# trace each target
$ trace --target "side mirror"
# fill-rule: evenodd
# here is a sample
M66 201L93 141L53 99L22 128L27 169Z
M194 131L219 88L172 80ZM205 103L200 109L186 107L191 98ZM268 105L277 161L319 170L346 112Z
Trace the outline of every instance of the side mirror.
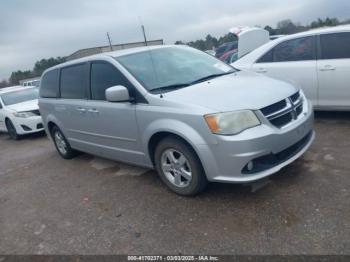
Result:
M106 100L110 102L123 102L130 101L130 96L127 88L123 86L119 85L118 86L114 86L107 89L105 91Z

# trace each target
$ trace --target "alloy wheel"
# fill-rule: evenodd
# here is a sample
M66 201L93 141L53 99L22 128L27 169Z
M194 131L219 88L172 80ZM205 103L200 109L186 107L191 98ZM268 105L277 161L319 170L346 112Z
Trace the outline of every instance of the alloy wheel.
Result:
M168 180L174 185L178 187L187 187L190 183L192 179L192 173L190 165L188 160L185 155L177 150L173 149L167 149L162 153L161 160L161 167L163 172Z
M58 149L59 150L61 154L66 155L67 153L67 145L65 140L63 136L60 132L56 131L54 135L54 139Z

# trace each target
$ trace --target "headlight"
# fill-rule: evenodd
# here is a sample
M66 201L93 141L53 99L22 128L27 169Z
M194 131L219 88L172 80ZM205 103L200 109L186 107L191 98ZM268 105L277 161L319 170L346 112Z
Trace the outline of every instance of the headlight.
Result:
M12 114L16 117L22 118L26 118L36 116L34 113L30 112L15 112Z
M223 135L232 135L237 134L247 129L260 125L260 121L259 120L253 111L249 110L244 110L240 111L237 111L221 113L206 115L204 117L209 127L213 133Z

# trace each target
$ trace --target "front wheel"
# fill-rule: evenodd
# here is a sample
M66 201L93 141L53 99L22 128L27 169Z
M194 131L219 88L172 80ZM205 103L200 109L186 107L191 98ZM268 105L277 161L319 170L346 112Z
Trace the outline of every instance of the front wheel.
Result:
M54 142L56 148L59 154L65 159L71 159L77 155L77 152L71 148L70 144L61 131L57 126L54 126L51 131L51 135Z
M6 125L7 130L10 137L11 138L15 140L18 140L20 137L17 132L16 129L11 120L7 119L5 123Z
M169 137L162 140L158 145L155 152L155 162L157 171L162 180L171 190L180 195L188 196L195 195L203 191L208 183L201 162L193 149L187 144L181 140L171 137Z

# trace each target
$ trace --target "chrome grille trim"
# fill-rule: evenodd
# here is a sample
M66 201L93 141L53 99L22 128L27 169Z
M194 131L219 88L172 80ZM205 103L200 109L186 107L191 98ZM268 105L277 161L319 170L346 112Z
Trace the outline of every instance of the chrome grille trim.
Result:
M267 119L271 124L278 128L282 128L282 127L287 125L291 122L297 119L300 114L302 113L303 109L303 104L304 100L299 91L298 92L287 98L267 107L260 109L261 112ZM265 112L271 112L272 110L270 109L275 108L275 104L283 104L281 103L285 101L285 107L280 109L277 111L268 114Z

